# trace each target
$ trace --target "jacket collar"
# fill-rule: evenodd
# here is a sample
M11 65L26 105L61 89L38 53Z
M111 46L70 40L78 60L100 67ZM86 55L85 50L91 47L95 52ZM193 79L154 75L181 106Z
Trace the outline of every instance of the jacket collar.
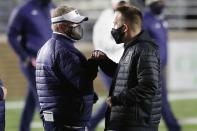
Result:
M157 46L153 40L150 36L148 32L144 30L142 31L130 42L124 44L125 49L136 44L140 41L142 41L146 42L151 43L155 46Z
M74 46L74 42L76 42L65 35L61 33L55 32L53 32L52 38L57 39L61 41L61 40L66 42L66 44L68 44L72 46Z

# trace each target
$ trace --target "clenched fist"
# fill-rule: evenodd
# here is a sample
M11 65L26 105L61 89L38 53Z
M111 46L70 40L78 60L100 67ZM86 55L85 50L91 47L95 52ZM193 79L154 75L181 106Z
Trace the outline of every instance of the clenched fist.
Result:
M94 50L91 56L91 59L95 60L99 60L106 59L108 58L106 54L99 50Z

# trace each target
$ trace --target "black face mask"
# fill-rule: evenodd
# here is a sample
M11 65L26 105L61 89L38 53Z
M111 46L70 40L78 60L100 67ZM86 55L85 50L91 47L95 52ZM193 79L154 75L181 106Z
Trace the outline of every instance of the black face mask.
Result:
M164 4L158 3L160 2L156 2L150 5L151 12L152 11L155 15L159 15L163 12L164 6Z
M123 30L124 25L122 26L117 29L112 28L111 33L112 37L113 37L117 44L123 43L123 37L125 33Z
M45 6L46 6L52 1L50 0L39 0L40 4L40 5Z

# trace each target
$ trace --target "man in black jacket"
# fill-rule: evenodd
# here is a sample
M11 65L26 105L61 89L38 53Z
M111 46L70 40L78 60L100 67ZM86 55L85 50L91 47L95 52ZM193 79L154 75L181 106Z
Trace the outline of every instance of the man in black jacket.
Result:
M158 126L160 121L161 115L161 102L160 79L160 60L159 56L158 47L150 38L147 33L141 30L142 16L140 11L134 7L130 6L120 6L115 11L114 26L111 32L113 37L117 44L124 43L125 48L122 56L119 63L115 63L108 58L103 52L97 50L93 52L91 59L93 59L98 62L98 64L103 71L110 76L113 77L113 80L110 91L109 96L107 99L108 109L106 113L106 125L105 130L122 131L158 131Z

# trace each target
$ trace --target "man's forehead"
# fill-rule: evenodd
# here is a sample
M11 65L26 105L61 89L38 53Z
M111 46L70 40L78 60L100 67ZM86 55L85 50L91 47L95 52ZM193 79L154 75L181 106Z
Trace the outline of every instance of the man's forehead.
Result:
M115 11L114 15L117 17L121 17L122 15L119 11Z
M114 16L114 21L120 20L122 16L122 15L119 11L115 11Z

